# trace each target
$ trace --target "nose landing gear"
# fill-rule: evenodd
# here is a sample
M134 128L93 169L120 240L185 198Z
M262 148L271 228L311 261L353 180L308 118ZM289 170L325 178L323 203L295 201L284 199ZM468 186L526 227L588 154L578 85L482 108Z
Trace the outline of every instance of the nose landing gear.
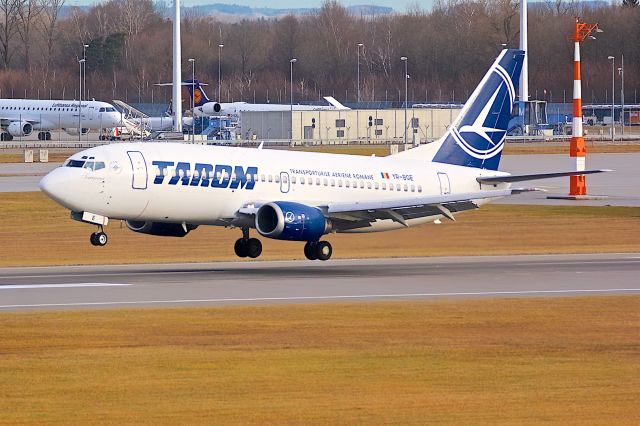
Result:
M332 247L330 243L326 241L310 241L305 244L304 251L305 257L310 260L317 260L326 261L331 257L332 253Z
M243 233L243 237L239 239L235 242L234 247L235 254L239 257L244 258L244 257L255 258L259 257L262 251L262 245L259 239L253 238L249 238L249 228L242 228Z
M107 234L104 231L102 226L99 226L99 231L91 234L90 237L90 241L93 246L104 246L107 244L108 240Z

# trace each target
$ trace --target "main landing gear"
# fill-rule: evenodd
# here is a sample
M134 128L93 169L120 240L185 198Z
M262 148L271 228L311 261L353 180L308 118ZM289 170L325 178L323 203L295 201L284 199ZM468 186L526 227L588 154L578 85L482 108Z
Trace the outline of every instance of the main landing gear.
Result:
M304 251L305 256L310 260L317 260L326 261L331 257L332 253L332 247L330 243L326 241L318 241L316 242L310 241L305 244Z
M51 133L48 131L42 131L38 133L38 140L44 140L48 141L51 140Z
M104 246L107 244L108 240L107 234L104 231L102 226L99 226L99 231L91 234L90 237L90 241L93 246Z
M255 258L259 257L262 252L262 245L259 239L253 238L249 238L249 228L242 228L243 237L239 239L235 242L234 247L235 254L239 257L244 258L244 257Z

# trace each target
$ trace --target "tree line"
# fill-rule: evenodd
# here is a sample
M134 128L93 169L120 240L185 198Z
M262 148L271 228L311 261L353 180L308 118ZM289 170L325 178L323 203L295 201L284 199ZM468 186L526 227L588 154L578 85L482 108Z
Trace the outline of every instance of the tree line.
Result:
M290 59L298 59L293 68L295 101L313 101L330 94L343 102L355 102L358 96L357 71L360 63L360 100L365 101L404 101L404 64L399 58L408 57L409 101L458 102L465 101L502 47L517 47L519 38L519 3L513 0L438 0L430 11L413 6L406 13L375 16L353 16L335 0L327 0L316 13L270 19L223 21L215 16L201 16L186 9L182 16L183 78L191 78L192 68L188 58L193 58L196 78L211 84L206 90L210 98L217 97L218 67L221 71L221 101L235 101L287 103L289 99ZM103 100L122 99L128 102L169 102L171 89L154 85L172 80L172 24L168 7L148 0L110 0L87 9L73 8L62 16L64 0L0 0L0 97L78 98L79 60L86 55L86 76L88 96ZM586 22L599 24L603 31L582 44L583 98L585 102L604 102L611 97L612 62L606 58L614 55L617 69L623 54L625 69L625 95L627 103L640 101L640 9L635 0L625 0L617 4L591 8L576 1L550 0L529 9L529 60L530 94L536 98L555 102L572 100L573 45L570 40L576 15ZM620 81L616 72L616 99L619 95Z

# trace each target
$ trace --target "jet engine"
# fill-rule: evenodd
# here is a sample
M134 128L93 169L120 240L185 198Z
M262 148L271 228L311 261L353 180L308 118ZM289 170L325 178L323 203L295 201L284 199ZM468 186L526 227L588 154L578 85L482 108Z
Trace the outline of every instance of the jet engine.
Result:
M27 136L31 134L33 129L33 125L29 122L22 120L24 121L17 121L11 122L7 128L7 131L13 136Z
M206 115L213 115L218 114L222 110L222 106L220 103L214 102L209 102L201 106L202 113Z
M159 236L182 237L186 236L190 231L196 229L197 225L188 224L185 226L179 223L149 222L151 221L126 221L126 224L129 229L135 232L152 235Z
M306 241L317 241L323 235L331 232L331 223L318 208L292 202L277 201L268 203L260 207L256 215L256 228L261 235L270 238L283 240Z

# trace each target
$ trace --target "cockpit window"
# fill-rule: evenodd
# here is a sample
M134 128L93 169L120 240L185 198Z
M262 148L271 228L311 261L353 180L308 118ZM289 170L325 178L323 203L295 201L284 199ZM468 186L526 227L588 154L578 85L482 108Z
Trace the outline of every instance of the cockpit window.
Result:
M84 166L84 168L86 168L90 170L97 170L104 169L105 167L105 163L100 161L87 161Z
M64 167L85 168L91 170L98 170L103 169L106 167L104 162L100 161L92 161L78 160L68 159L63 165Z
M99 112L105 112L105 108L103 107L101 108L99 108Z
M113 107L107 107L106 110L108 112L116 112L116 109Z
M81 168L85 165L85 161L83 160L78 160L68 159L64 164L63 166L66 167L70 167Z

